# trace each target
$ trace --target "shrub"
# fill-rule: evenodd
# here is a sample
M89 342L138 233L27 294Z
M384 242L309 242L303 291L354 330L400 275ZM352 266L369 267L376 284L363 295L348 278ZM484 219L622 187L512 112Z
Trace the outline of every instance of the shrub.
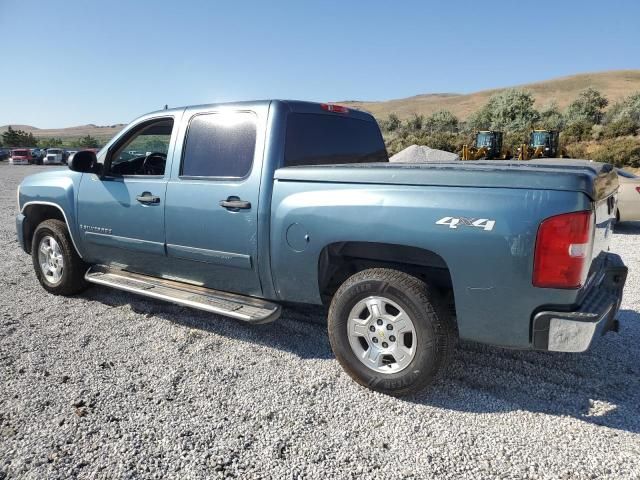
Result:
M617 120L613 121L605 126L603 133L604 138L612 138L631 135L635 135L638 131L638 124L632 120L630 116L623 116Z
M598 90L591 88L587 88L579 94L577 98L568 106L566 114L567 121L572 123L584 121L593 124L597 124L602 121L604 108L608 105L608 101Z
M562 134L564 141L568 143L581 141L590 139L591 136L593 123L587 120L578 120L569 124L564 130Z
M591 159L602 162L611 163L618 167L628 166L633 167L640 167L640 139L629 137L624 138L618 138L606 140L597 146L595 150L589 155Z

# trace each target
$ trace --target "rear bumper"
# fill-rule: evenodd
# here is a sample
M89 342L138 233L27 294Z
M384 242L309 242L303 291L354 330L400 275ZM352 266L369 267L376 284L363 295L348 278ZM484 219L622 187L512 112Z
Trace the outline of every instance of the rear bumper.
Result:
M566 352L582 352L588 349L596 336L602 335L608 331L617 329L617 322L615 316L619 309L622 298L622 294L627 274L627 268L618 255L608 253L598 278L591 287L580 306L572 311L561 311L545 310L537 313L533 320L533 345L535 349L540 350Z

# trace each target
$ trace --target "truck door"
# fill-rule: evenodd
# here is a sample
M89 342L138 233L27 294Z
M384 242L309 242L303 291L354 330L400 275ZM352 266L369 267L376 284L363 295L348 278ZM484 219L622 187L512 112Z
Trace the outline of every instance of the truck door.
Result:
M167 186L165 218L166 226L166 246L170 273L178 280L187 280L215 289L250 295L260 295L262 291L258 273L257 243L258 205L264 138L264 126L268 110L267 104L250 109L210 109L193 108L186 111L176 151L176 157Z
M152 275L161 275L165 258L165 244L164 217L166 184L170 171L170 161L176 137L179 112L172 115L145 119L134 125L109 147L108 152L101 159L106 169L103 178L93 174L83 174L78 194L78 220L83 242L91 262L125 268L129 270Z

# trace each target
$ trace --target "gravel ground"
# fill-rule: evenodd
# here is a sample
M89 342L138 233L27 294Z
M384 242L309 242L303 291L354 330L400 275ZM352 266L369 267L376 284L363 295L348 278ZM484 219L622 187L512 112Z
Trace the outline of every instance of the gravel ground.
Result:
M589 353L576 355L509 351L476 345L460 346L447 378L418 396L406 399L391 398L359 387L344 374L332 355L319 309L285 311L283 317L272 325L251 327L234 321L96 286L75 298L49 296L36 282L30 259L16 244L14 228L16 186L24 175L49 167L20 167L0 164L0 382L0 478L307 478L640 478L640 247L640 225L626 226L613 236L612 250L621 254L631 268L622 309L620 334L608 333Z

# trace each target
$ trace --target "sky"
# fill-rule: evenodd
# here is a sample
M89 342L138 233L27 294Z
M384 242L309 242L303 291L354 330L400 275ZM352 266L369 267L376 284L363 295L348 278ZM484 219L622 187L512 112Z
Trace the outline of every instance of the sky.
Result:
M473 1L331 0L320 1L90 0L0 0L0 124L25 124L43 128L58 128L92 123L102 125L127 122L140 115L163 107L253 99L280 98L322 101L357 100L382 100L436 92L468 92L527 83L583 72L640 68L640 0Z

